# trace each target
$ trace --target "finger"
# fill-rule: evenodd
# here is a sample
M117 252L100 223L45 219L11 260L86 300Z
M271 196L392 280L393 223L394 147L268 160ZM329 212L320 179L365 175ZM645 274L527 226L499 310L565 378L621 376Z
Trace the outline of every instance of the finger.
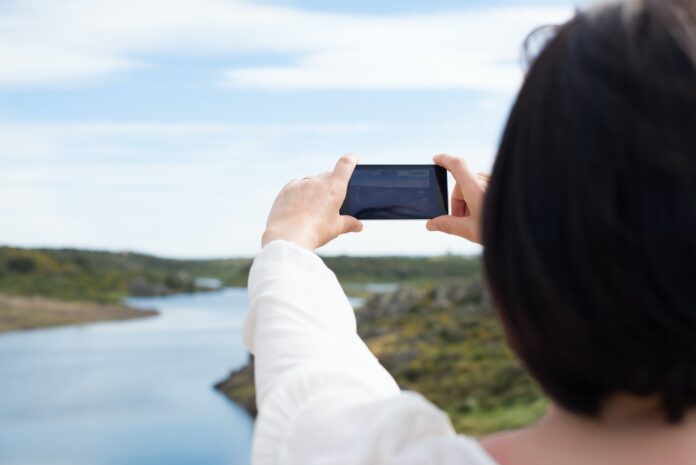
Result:
M333 171L332 176L347 185L350 178L357 164L357 158L351 154L346 154L341 157L337 162Z
M460 188L458 182L454 187L451 197L451 216L464 216L467 210L467 206L465 201L462 196Z
M432 219L426 223L426 228L430 231L438 231L467 238L471 240L474 236L475 221L468 217L457 217L448 215L444 215Z
M363 226L362 222L351 216L345 215L341 217L343 223L342 234L352 232L360 232L363 230Z
M462 191L458 182L456 182L452 192L452 199L464 200L463 196L462 195Z
M474 174L470 169L464 159L446 154L438 154L433 157L433 161L437 164L445 168L453 174L457 179L458 177L465 178L473 178Z
M453 198L451 204L451 216L458 217L463 217L469 215L468 207L465 201L461 199Z
M317 178L323 180L328 178L332 176L333 173L331 172L324 172L317 176Z
M462 158L444 154L434 156L433 161L438 165L443 167L452 173L459 186L464 198L472 200L476 198L479 182L477 178Z

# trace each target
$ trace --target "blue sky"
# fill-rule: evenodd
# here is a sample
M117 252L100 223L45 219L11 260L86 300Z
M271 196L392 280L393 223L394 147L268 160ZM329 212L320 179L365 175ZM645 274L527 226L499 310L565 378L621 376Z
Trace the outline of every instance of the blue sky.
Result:
M27 246L66 246L139 251L177 257L250 256L257 252L264 222L274 196L287 180L327 171L342 153L353 152L365 163L429 163L432 155L444 151L466 157L476 169L489 171L501 129L523 73L519 61L521 40L535 25L561 22L571 16L574 2L559 0L427 1L344 1L336 2L273 0L261 2L222 0L43 0L0 1L0 47L3 57L0 84L0 212L5 221L0 231L0 243ZM343 237L321 251L328 254L405 254L476 253L478 249L462 240L426 232L422 222L373 222L361 234Z

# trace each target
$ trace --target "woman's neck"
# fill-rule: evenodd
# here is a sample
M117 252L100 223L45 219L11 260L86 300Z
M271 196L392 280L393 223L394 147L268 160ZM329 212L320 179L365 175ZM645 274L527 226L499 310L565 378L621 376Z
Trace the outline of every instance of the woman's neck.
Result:
M678 424L667 423L660 399L656 397L644 398L626 395L616 395L606 401L598 418L591 418L575 414L555 405L551 406L546 416L529 428L493 436L482 440L483 447L502 465L551 464L615 464L650 465L668 463L673 465L692 464L696 453L696 412L692 411L685 416L684 421Z
M561 427L591 431L598 430L606 431L617 430L622 432L656 428L661 429L667 426L666 419L660 396L640 397L623 394L617 394L605 401L597 418L586 417L571 412L556 405L552 404L546 416L539 422L538 427L543 428L554 428Z

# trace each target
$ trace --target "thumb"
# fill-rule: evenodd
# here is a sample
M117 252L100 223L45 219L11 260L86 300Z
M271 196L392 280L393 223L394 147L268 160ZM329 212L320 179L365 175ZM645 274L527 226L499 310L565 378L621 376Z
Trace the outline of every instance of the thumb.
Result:
M343 223L342 230L341 234L352 232L359 232L363 230L363 226L362 222L355 218L354 217L345 215L346 216L341 216Z
M458 217L450 215L444 215L432 219L426 223L426 228L430 231L438 231L450 234L464 237L468 237L468 233L473 225L473 220L469 217Z

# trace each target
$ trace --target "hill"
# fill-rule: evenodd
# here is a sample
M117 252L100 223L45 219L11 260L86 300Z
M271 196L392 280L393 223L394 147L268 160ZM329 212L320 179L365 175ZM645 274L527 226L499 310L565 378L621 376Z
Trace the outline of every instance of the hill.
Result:
M28 249L0 247L0 291L9 294L29 296L41 296L65 300L76 300L100 302L117 302L127 295L163 295L180 292L196 291L195 278L203 276L218 278L230 285L242 285L250 265L249 259L210 260L175 260L128 252L119 253L68 249Z
M245 286L252 260L248 258L200 260L185 260L169 259L129 252L120 253L70 249L31 249L0 247L0 292L13 295L40 296L66 300L77 300L99 302L119 302L124 296L161 295L200 290L196 285L196 278L203 277L217 278L226 286ZM341 257L325 257L326 264L335 271L342 283L395 282L420 282L469 275L479 269L478 259L454 256L438 257Z

